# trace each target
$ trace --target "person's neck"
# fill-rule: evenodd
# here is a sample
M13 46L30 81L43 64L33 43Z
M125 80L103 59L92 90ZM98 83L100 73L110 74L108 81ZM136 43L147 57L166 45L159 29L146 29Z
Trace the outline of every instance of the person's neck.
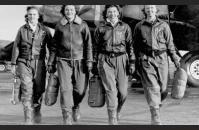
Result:
M156 20L156 17L147 17L146 20L147 22L152 23Z
M74 21L75 17L71 18L66 17L66 18L70 24L72 21Z
M107 21L111 23L112 26L114 26L118 23L119 19L107 19Z
M34 21L36 22L29 22L30 25L35 26L38 24L38 21Z

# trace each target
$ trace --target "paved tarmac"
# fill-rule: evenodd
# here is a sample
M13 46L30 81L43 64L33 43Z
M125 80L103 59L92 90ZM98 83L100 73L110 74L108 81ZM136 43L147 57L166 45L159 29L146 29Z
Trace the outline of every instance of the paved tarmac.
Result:
M168 96L161 109L161 115L162 121L164 125L199 125L199 88L188 88L184 98L181 100L176 100L172 99ZM149 111L148 106L145 99L142 88L130 88L128 97L126 102L122 111L122 118L118 125L150 125L150 115ZM0 125L21 125L23 121L23 109L21 104L17 105L13 105L10 103L11 93L10 91L0 91ZM107 115L106 106L99 108L91 108L87 105L87 101L88 97L86 96L81 105L81 120L75 125L107 125ZM42 125L62 125L62 118L60 106L58 98L58 102L55 105L50 107L43 104L42 108L42 112L43 116Z

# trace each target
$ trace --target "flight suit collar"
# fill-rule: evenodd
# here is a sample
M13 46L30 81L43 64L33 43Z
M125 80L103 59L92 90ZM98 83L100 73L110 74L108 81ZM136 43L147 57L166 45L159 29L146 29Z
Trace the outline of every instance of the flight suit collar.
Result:
M142 22L142 25L147 25L156 26L160 24L161 22L162 24L162 20L160 20L160 19L156 17L156 19L153 23L149 23L148 20L147 22L145 18Z
M117 26L122 24L122 21L119 19L117 23L116 23L114 27L118 27ZM112 26L112 25L109 20L105 20L105 25Z
M25 26L25 28L32 30L32 29L29 24L30 23L26 23ZM41 29L41 23L38 22L37 25L36 29L37 31L40 27Z
M35 32L33 32L33 31L28 23L25 24L25 28L29 33L30 31L32 35L30 35L31 37L31 39L30 39L26 41L30 44L32 44L32 38L33 38L36 39L38 39L41 35L42 37L45 36L45 32L46 33L41 23L38 22Z
M76 14L74 21L73 22L80 25L82 23L82 19L78 16ZM68 23L69 23L67 19L64 17L63 17L60 22L62 26L63 24L63 26L66 25Z

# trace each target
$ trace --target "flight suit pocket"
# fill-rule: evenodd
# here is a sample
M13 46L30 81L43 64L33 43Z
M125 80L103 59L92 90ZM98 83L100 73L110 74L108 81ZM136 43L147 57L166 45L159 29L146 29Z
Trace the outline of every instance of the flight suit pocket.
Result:
M166 41L164 37L164 31L163 30L159 30L157 34L157 40L162 43L165 43Z
M116 36L117 42L120 42L125 40L125 37L124 32L120 31L116 31Z
M150 68L150 66L151 58L148 56L144 54L139 58L139 60L140 66L144 68Z
M166 52L160 55L155 57L156 62L161 65L166 64L168 61L167 57L168 59L167 54Z
M157 40L159 44L159 48L162 50L165 50L166 48L166 40L164 36L163 30L162 30L158 32L157 36Z

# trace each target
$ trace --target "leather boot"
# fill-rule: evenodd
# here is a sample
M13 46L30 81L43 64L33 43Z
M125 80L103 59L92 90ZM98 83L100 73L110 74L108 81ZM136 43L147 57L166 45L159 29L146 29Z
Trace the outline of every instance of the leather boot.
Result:
M118 125L117 117L117 113L116 110L108 110L109 126L110 125Z
M160 107L164 106L163 105L163 101L164 102L168 95L168 91L164 91L166 92L161 92L161 102L159 106Z
M118 110L117 115L117 119L119 122L121 118L121 114Z
M122 105L118 105L117 110L117 120L119 121L121 118L121 111Z
M24 118L25 120L24 125L33 125L34 124L33 117L33 111L29 109L25 109L27 110L24 110Z
M34 123L33 116L33 112L32 105L31 101L24 101L22 102L24 109L24 125L33 125Z
M29 110L25 110L27 111L24 111L24 116L25 120L24 125L33 125L34 124L33 117L33 112Z
M63 124L66 125L72 125L72 117L71 112L70 112L63 110L62 109L63 120Z
M121 111L124 104L126 100L126 96L122 96L119 92L118 94L118 100L117 113L117 120L119 121L121 118Z
M34 107L34 112L33 110L34 114L34 123L41 123L41 116L42 116L40 111L41 107L41 104L40 106Z
M150 108L151 114L151 125L161 125L160 113L160 109L158 108L151 108L153 107Z
M165 100L166 99L168 95L168 91L164 91L166 92L162 92L161 95L161 102Z
M73 121L77 122L80 118L80 111L78 107L77 109L73 109L72 112Z

